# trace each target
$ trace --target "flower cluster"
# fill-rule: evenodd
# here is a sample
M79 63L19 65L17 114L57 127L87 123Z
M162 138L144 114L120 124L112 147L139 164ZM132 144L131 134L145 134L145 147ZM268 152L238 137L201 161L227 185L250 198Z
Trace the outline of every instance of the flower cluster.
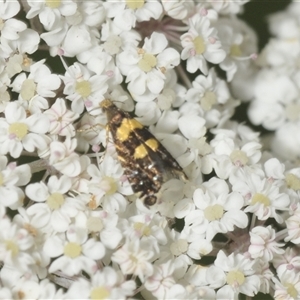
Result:
M264 293L279 299L300 299L300 169L297 162L300 152L300 116L298 59L300 52L299 3L293 2L286 11L272 16L269 20L274 37L255 61L257 49L255 32L238 17L248 0L230 1L133 0L81 1L70 0L10 1L0 0L0 264L0 299L176 299L238 299L241 294L251 297ZM134 194L118 158L112 139L106 130L107 118L99 104L107 98L123 110L129 112L151 132L180 164L189 179L185 182L175 179L165 183L158 202L154 206L146 207L138 196ZM232 120L236 106L252 97L248 112L251 123L276 131L270 146L249 127Z

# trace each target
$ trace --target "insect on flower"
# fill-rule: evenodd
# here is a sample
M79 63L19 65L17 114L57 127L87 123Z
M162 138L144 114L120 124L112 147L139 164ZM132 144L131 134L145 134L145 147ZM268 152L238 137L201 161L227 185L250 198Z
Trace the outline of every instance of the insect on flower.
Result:
M178 163L159 141L140 123L126 112L114 105L112 101L106 99L101 102L100 106L107 116L108 121L107 125L107 129L112 136L119 160L130 183L134 192L141 198L146 206L152 206L158 201L158 194L163 184L170 179L177 178L187 179L186 175Z

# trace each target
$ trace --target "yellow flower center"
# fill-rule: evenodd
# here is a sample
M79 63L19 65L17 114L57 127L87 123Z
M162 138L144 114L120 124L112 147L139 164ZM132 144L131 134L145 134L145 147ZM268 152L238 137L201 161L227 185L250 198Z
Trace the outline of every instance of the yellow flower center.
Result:
M204 39L202 37L198 36L193 40L194 47L197 55L200 55L205 52L206 48L205 46Z
M52 9L58 8L61 4L61 0L46 0L45 3L46 1L46 6Z
M53 193L48 197L47 202L48 205L51 210L56 210L60 208L63 204L64 202L64 196L60 193Z
M269 198L264 195L260 193L256 193L252 198L251 205L255 205L256 203L260 203L264 205L265 206L269 206L270 204L271 203Z
M145 236L149 236L151 232L151 231L150 227L140 222L136 222L135 224L134 222L134 229L140 233L141 235Z
M209 111L212 107L217 101L217 98L215 93L210 91L207 91L204 96L200 101L201 106L205 111Z
M296 299L298 295L297 289L296 289L294 285L290 283L286 283L285 286L287 288L287 292L290 296L291 298Z
M25 123L21 123L15 122L17 123L13 123L9 126L9 130L8 130L11 137L15 138L16 137L20 140L21 140L27 135L28 131L28 127Z
M138 9L142 7L143 7L143 6L145 2L144 0L126 0L126 4L128 8L133 9L133 10Z
M233 44L230 49L230 55L232 56L239 57L243 54L242 53L240 46L236 44Z
M99 287L97 288L96 288L91 291L90 298L93 300L97 300L101 299L102 300L111 298L110 297L110 292L107 288L103 287Z
M64 254L69 257L71 258L75 258L79 256L80 256L82 248L81 247L79 244L71 242L69 242L69 243L65 245L64 250Z
M13 257L17 255L18 255L19 251L19 247L18 246L15 242L10 240L6 240L5 242L6 250L11 252L11 254Z
M300 179L295 175L291 173L290 173L286 175L285 178L288 188L292 189L296 191L300 190Z
M224 213L223 207L221 205L217 204L211 206L209 206L205 208L204 213L205 218L209 221L212 221L221 219Z
M147 53L146 52L138 63L138 65L142 71L147 72L151 71L156 65L157 64L157 60L155 56L151 54Z
M227 275L226 280L228 284L229 285L234 287L238 287L242 285L245 281L245 277L243 273L237 270L232 270L234 271L230 271Z
M231 154L230 153L230 158L233 164L239 166L243 166L247 164L249 160L248 157L244 151L240 150L233 150Z
M187 241L183 239L180 239L175 242L173 242L170 246L170 250L173 255L178 256L184 253L188 250L188 245Z
M116 193L117 191L117 184L114 178L106 176L104 176L100 184L103 191L104 190L106 194L107 195L112 195Z
M104 228L103 223L101 219L97 217L90 217L87 221L87 227L90 232L99 232Z
M82 97L84 98L88 97L91 93L91 86L89 81L84 80L82 81L78 81L75 88L76 92Z
M36 92L36 84L33 79L28 79L24 80L21 87L21 91L20 93L23 99L27 101L31 100L34 96Z

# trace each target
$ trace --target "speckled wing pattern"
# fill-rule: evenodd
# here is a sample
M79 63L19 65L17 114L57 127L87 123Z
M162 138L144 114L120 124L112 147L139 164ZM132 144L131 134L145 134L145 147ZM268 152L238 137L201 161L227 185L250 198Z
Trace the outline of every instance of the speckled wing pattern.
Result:
M140 123L126 112L115 106L110 100L106 99L101 102L100 106L107 115L108 122L107 127L112 136L119 160L130 183L134 192L143 200L146 206L154 205L158 199L158 194L163 184L171 178L178 178L187 179L186 175L178 163L154 136Z

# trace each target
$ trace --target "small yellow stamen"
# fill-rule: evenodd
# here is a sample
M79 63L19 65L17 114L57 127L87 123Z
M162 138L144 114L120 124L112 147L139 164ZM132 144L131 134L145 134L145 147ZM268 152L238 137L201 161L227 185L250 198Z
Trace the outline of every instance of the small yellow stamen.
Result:
M226 280L228 284L229 285L234 287L238 287L242 285L245 281L245 277L243 273L238 270L231 270L227 275Z
M285 178L288 188L292 189L296 191L300 190L300 179L295 175L291 173L290 173L286 175Z
M285 286L287 288L287 292L290 296L293 299L297 299L297 298L299 295L297 291L297 290L294 285L290 283L286 283Z
M244 166L248 163L249 159L245 152L241 150L233 150L231 154L230 153L230 158L233 164L237 166Z
M9 126L9 130L8 130L10 135L16 137L20 140L21 140L27 135L28 131L28 127L25 123L21 123L15 122L17 123L13 123Z
M150 227L140 222L135 222L134 225L134 229L139 232L142 236L150 236L151 232L151 231Z
M76 92L82 97L85 98L89 96L90 96L91 92L91 85L89 81L84 80L82 81L78 81L75 88Z
M112 195L116 193L118 188L116 181L113 177L105 176L104 176L100 183L100 186L102 190L104 190L106 195Z
M260 203L264 205L265 206L270 206L270 202L271 203L269 198L264 195L260 193L256 193L252 198L251 205L255 205L256 203Z
M242 51L241 50L240 45L234 44L232 45L231 46L230 51L230 55L236 57L240 57L242 55Z
M20 93L23 99L27 101L31 100L34 96L36 92L36 84L33 79L25 79L22 84L21 88L21 92Z
M65 200L64 201L64 196L60 193L53 193L48 197L47 202L48 205L51 210L56 210L60 208L63 204Z
M204 39L202 37L198 36L193 40L194 47L197 55L200 55L204 53L206 49L205 42L204 44Z
M71 258L75 258L79 256L80 256L82 248L81 247L79 244L71 242L70 242L66 244L64 248L64 254L69 257Z
M110 297L110 293L108 289L104 287L97 287L99 288L95 288L91 291L90 298L93 300L100 300L100 299L102 300L111 298Z
M207 91L204 95L202 99L200 101L201 107L202 107L204 111L209 111L216 102L217 102L217 98L215 93L211 91Z
M52 9L54 9L60 7L61 3L61 0L46 0L45 2L47 7L48 7Z
M6 240L5 242L6 250L11 252L12 257L16 256L16 254L17 256L19 252L19 248L18 246L15 242L10 240Z
M224 213L223 207L221 205L217 204L211 206L209 206L205 208L204 213L205 218L209 221L212 221L221 219Z
M145 1L143 0L126 0L126 3L127 7L133 10L139 9L140 8L144 6Z
M89 219L88 217L87 223L87 227L90 232L100 232L104 227L103 223L101 219L97 217L90 217Z
M138 65L142 71L147 72L151 71L156 65L157 64L157 60L155 56L151 54L147 53L146 52L138 63Z

